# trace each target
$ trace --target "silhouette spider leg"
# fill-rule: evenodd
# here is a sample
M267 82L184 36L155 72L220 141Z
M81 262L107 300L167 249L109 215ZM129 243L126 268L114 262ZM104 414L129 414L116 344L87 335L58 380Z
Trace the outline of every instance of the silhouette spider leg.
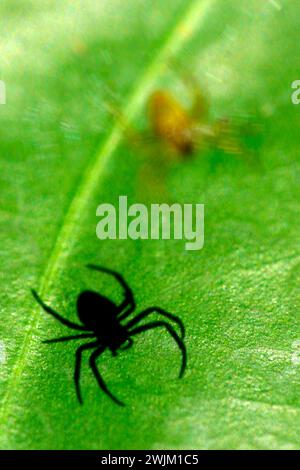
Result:
M129 306L129 308L123 312L124 313L118 315L118 317L119 321L120 321L128 317L135 309L135 304L134 300L133 303L130 303L125 299L122 303L118 308L118 309L121 313L128 304Z
M142 320L149 315L153 313L157 313L175 322L179 326L181 333L181 338L184 339L185 335L185 328L183 322L176 316L170 313L169 313L158 307L150 307L145 310L139 314L137 316L127 323L126 328L130 328L138 323Z
M95 341L95 342L85 344L78 347L75 354L76 359L75 362L74 378L76 393L78 400L83 405L83 401L81 396L80 385L80 372L82 355L83 351L96 347L99 343Z
M133 340L130 338L127 339L127 343L125 343L125 345L120 346L120 350L122 350L123 351L128 349L133 346Z
M133 295L131 290L128 285L124 279L122 275L121 275L115 271L104 267L92 264L88 264L87 267L94 270L112 275L121 285L124 289L126 293L133 297Z
M117 272L104 267L92 264L88 264L87 267L94 270L112 275L120 284L124 288L125 298L118 308L120 314L126 306L130 307L126 311L122 313L119 317L120 320L125 318L130 315L135 308L135 303L132 291L122 276Z
M186 348L184 343L180 337L178 335L171 325L164 321L154 321L156 322L151 322L145 325L140 326L130 331L130 335L135 335L145 331L151 330L151 329L159 327L165 327L172 337L173 337L181 351L182 355L182 362L180 371L179 376L179 378L183 378L182 377L186 368L187 361L187 357Z
M78 325L64 318L50 307L42 301L42 300L34 289L31 289L32 295L33 295L35 299L44 310L47 313L51 315L64 325L70 328L82 331L85 331L86 329L85 327Z
M46 340L43 341L44 344L48 344L62 342L68 341L76 339L92 338L96 336L95 335L91 333L92 334L82 334L78 335L61 337L52 339Z
M103 392L107 395L117 404L124 407L124 403L119 400L110 392L100 374L97 368L96 361L98 357L102 354L105 349L104 347L99 347L91 354L89 363L93 373L97 381L99 386Z

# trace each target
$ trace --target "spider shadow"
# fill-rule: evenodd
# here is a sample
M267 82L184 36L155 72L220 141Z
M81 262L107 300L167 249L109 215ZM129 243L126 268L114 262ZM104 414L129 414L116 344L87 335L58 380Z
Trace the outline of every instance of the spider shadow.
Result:
M92 290L86 290L80 293L77 299L77 312L79 323L75 323L65 318L42 301L36 291L32 289L32 293L35 299L45 312L49 314L65 326L71 329L80 331L80 334L65 336L44 341L47 344L58 343L81 339L90 339L93 340L78 347L75 354L74 380L77 398L81 404L83 403L80 385L80 379L82 356L85 351L90 350L89 366L101 390L116 404L124 406L123 402L113 395L106 385L97 367L97 360L105 350L109 349L114 357L120 352L130 348L134 345L133 337L141 333L158 328L164 328L174 340L180 351L182 357L179 378L183 377L187 362L187 354L184 342L185 330L183 323L177 316L157 307L148 308L129 319L127 318L135 311L136 305L132 291L122 276L117 272L98 265L88 264L87 268L113 276L119 283L123 289L124 297L123 301L118 305L106 297ZM157 313L162 319L141 324L145 318ZM180 331L179 335L171 323L175 323Z

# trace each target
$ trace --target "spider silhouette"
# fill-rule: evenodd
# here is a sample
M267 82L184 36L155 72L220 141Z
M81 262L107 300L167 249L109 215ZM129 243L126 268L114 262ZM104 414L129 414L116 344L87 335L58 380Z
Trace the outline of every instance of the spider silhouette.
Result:
M112 275L124 289L124 301L117 305L107 298L91 290L86 290L80 293L77 299L77 313L81 324L74 323L66 319L43 302L36 291L32 289L32 293L34 297L46 313L50 314L62 324L74 330L85 332L81 334L57 338L44 341L44 343L56 343L79 339L93 338L94 341L83 344L76 349L76 358L75 362L74 379L77 397L80 403L83 403L80 387L80 374L82 355L85 350L94 349L89 358L89 365L101 389L118 405L123 406L125 405L110 392L98 370L96 363L97 358L108 348L111 352L112 356L116 356L120 350L125 350L133 346L133 341L132 337L149 330L163 326L176 342L182 354L182 360L179 377L183 376L186 367L187 357L185 345L183 341L185 332L183 323L178 317L158 307L150 307L138 314L126 323L121 322L131 315L136 307L132 291L121 275L114 271L100 266L92 265L86 265L91 269ZM171 324L165 320L159 320L140 325L140 322L153 313L155 313L176 323L181 331L179 336Z

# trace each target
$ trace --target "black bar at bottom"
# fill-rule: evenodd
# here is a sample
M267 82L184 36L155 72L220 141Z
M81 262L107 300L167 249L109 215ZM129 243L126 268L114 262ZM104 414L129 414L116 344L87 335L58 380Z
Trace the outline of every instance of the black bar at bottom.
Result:
M295 464L299 462L299 456L298 451L199 451L195 450L173 451L158 451L154 450L148 451L66 451L0 451L0 464L7 463L18 463L22 465L32 463L46 464L49 465L56 463L77 463L85 466L84 470L89 470L86 466L93 465L93 468L105 469L109 466L121 466L125 468L153 467L168 468L178 465L192 468L199 467L210 467L213 465L222 465L228 462L234 467L239 468L241 464L247 463L251 464L262 463L268 464L275 457L278 464L281 463L286 466L291 462Z

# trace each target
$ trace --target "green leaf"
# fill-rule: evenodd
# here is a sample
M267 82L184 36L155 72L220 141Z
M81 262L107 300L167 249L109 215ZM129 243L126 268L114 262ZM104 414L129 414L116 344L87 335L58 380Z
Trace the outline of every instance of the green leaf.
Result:
M2 34L0 79L6 81L7 103L0 107L1 131L1 258L2 264L0 338L0 448L5 449L147 449L163 448L236 449L298 449L299 409L299 369L296 342L299 338L299 188L298 133L300 108L291 104L291 83L299 77L298 5L297 1L221 0L120 1L66 0L62 2L22 0L2 1L0 12L5 21ZM107 351L97 363L108 386L127 406L120 409L99 390L84 358L81 381L84 406L78 405L73 382L75 343L46 345L41 342L70 332L44 313L31 296L30 288L36 289L44 301L71 321L76 321L76 297L84 288L93 288L118 302L123 296L119 285L107 276L87 270L86 263L100 264L121 272L134 291L138 312L155 304L181 317L187 329L188 368L182 381L177 379L181 356L172 340L164 332L152 331L139 336L133 348L113 358ZM165 154L156 142L136 147L105 104L115 103L133 129L144 131L147 125L146 104L150 92L160 86L186 99L180 75L184 71L196 76L209 98L212 118L253 115L263 123L263 141L251 160L247 155L222 157L216 150L198 152L194 158L171 165L160 183L160 193L143 178L144 162ZM185 252L184 241L98 240L95 233L97 206L103 202L117 203L119 195L127 195L130 202L172 202L205 204L205 245L203 251Z

